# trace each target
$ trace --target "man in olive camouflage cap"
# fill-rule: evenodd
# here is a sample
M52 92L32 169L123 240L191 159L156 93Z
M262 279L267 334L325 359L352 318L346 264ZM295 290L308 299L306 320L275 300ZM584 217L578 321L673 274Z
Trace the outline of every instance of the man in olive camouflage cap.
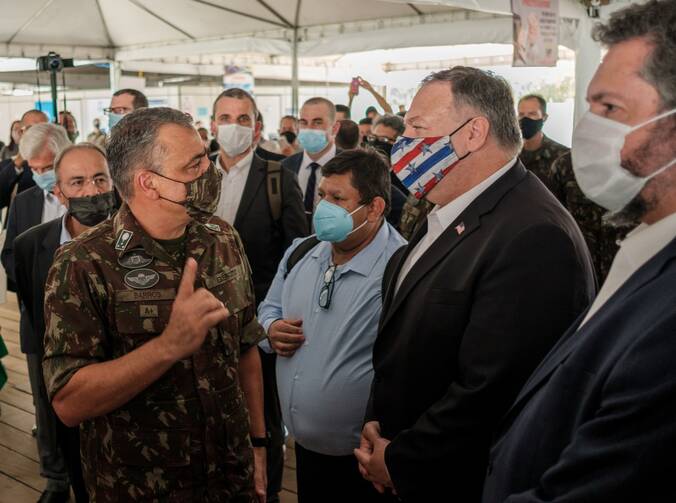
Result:
M534 174L553 192L552 182L550 177L551 167L555 160L571 150L546 136L541 130L548 117L546 109L547 103L541 95L531 94L522 97L518 103L518 111L519 123L524 143L519 158L526 168Z
M134 501L265 502L265 449L252 449L251 439L265 437L260 362L256 345L265 335L257 320L250 271L238 235L226 222L211 216L218 202L220 179L187 115L168 108L145 108L126 115L114 129L107 149L112 176L124 202L117 214L59 249L47 281L45 307L46 323L44 369L45 383L55 411L66 425L80 425L83 473L92 502Z

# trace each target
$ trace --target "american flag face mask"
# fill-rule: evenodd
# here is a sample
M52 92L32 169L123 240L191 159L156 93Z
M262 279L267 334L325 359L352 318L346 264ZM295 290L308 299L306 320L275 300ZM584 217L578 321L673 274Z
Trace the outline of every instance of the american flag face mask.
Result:
M393 146L390 158L393 172L406 187L416 198L421 199L435 187L453 168L458 162L468 156L470 152L459 158L452 144L451 137L474 118L470 118L448 135L443 136L414 138L406 137L401 137Z

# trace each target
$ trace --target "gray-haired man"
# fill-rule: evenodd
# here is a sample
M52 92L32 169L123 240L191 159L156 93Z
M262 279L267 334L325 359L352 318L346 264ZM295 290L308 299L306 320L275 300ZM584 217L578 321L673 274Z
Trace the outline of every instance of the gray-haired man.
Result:
M379 488L392 487L403 501L477 501L480 495L493 428L533 369L590 300L594 289L592 266L585 243L575 223L547 189L516 158L522 144L510 88L505 80L475 68L455 67L428 77L414 98L406 117L407 130L392 151L392 168L413 193L435 204L424 226L414 234L407 247L393 255L384 275L383 312L373 352L374 378L360 449L356 450L363 474Z
M0 256L9 281L15 284L15 268L14 241L17 236L35 226L52 220L63 215L66 210L53 192L56 180L53 165L59 151L71 144L63 127L49 123L37 123L26 130L21 139L19 149L20 156L28 162L36 185L18 194L11 203L8 218L6 239ZM20 295L19 302L21 312L20 325L20 335L21 351L26 354L32 392L34 399L37 430L37 441L40 460L41 475L48 480L43 496L43 500L53 502L66 501L69 493L69 482L64 458L58 446L54 413L44 392L41 369L42 345L33 330Z

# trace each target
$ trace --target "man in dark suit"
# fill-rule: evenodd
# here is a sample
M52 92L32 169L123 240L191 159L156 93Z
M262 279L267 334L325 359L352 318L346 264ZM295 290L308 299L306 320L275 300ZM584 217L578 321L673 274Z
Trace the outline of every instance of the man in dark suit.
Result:
M590 309L579 318L529 379L503 420L491 452L482 501L486 502L657 502L676 501L676 486L673 480L673 451L676 444L676 202L676 107L673 68L660 62L676 59L676 3L664 0L635 5L614 13L607 24L595 27L594 38L610 48L586 91L591 110L577 122L572 145L573 166L581 190L593 201L612 211L611 221L643 221L621 243L606 280Z
M7 274L8 280L14 281L14 240L18 235L32 227L60 216L65 212L65 208L59 201L52 191L55 184L55 176L53 170L53 163L58 152L70 144L65 129L55 124L43 123L31 127L22 137L19 153L27 161L36 185L17 195L12 202L8 213L6 237L0 258Z
M81 234L92 226L106 218L114 209L113 188L104 152L92 143L65 147L54 161L57 183L53 191L64 206L68 208L68 214L32 228L16 237L15 246L16 255L15 266L18 291L25 308L23 318L27 319L31 329L31 339L41 359L43 352L43 337L45 330L43 310L45 285L48 272L58 247ZM69 481L78 503L87 502L88 498L82 475L79 447L79 428L68 428L54 414L51 404L47 403L50 425L40 424L40 428L51 428L66 465ZM67 490L65 495L56 493L46 494L40 501L67 501ZM40 371L39 395L47 400L44 380ZM100 199L107 203L100 205ZM83 213L83 206L87 208Z
M336 156L335 138L341 125L336 119L336 112L335 105L325 98L317 97L306 101L301 108L300 112L298 142L304 150L290 156L282 162L282 166L291 170L298 176L298 180L303 196L303 202L309 226L311 224L312 214L317 201L317 190L321 177L320 167Z
M65 212L65 208L52 191L54 187L53 170L54 159L59 151L70 144L65 131L61 126L47 123L42 123L33 126L23 134L20 144L20 155L29 163L37 185L22 192L15 197L10 206L5 242L0 257L8 277L8 281L15 285L15 258L14 241L19 234L35 226L61 216ZM41 346L37 341L26 312L22 296L19 291L18 297L21 314L20 321L20 339L22 352L26 354L30 380L36 412L37 440L42 474L47 480L47 487L44 496L46 501L58 501L68 489L68 477L64 460L58 448L54 434L55 430L54 415L49 413L50 406L45 393L40 394L40 385L44 391L41 369Z
M491 437L499 417L504 413L533 369L594 296L593 270L586 245L574 221L544 186L515 159L522 144L510 87L504 79L474 68L457 67L428 76L407 113L407 134L392 150L393 169L413 192L437 205L407 247L394 254L384 275L384 305L373 356L375 374L360 449L355 451L363 474L381 489L391 487L401 499L413 502L439 500L474 502L479 501Z
M35 186L32 174L31 168L26 160L19 153L16 157L3 161L0 165L0 210L9 206L14 195ZM22 115L21 122L21 136L34 125L48 122L48 118L42 111L36 110L29 110Z
M303 207L302 197L295 173L273 162L265 161L256 155L254 150L260 138L261 126L256 119L257 107L252 96L240 89L229 89L221 93L215 101L213 108L212 134L218 138L220 149L215 164L222 172L221 196L215 215L233 225L241 237L252 271L256 302L264 300L284 252L295 238L308 235L308 229ZM279 501L283 464L283 442L284 438L275 379L275 356L260 352L263 369L266 428L270 437L269 442L254 442L255 452L259 455L267 449L268 482L267 501L273 502Z

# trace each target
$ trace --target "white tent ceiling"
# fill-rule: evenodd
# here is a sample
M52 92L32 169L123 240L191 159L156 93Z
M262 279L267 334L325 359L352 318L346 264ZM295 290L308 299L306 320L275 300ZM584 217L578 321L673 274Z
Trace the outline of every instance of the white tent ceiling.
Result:
M0 56L33 58L54 50L63 56L82 59L115 61L114 71L164 65L171 74L180 65L214 64L209 57L258 53L270 56L312 57L388 48L487 43L510 43L512 35L510 0L331 0L25 0L17 1L2 0L0 23ZM584 68L576 70L578 91L584 86L599 61L600 51L589 38L590 22L579 0L559 0L560 22L560 43L577 51L579 64L584 59ZM612 0L612 10L631 0Z
M179 54L191 54L229 52L264 52L270 54L289 54L295 27L301 39L310 42L300 53L323 52L321 39L356 30L366 37L374 30L406 26L418 23L433 22L436 16L457 13L462 9L446 6L417 6L378 0L83 0L25 0L5 5L0 20L0 56L36 57L56 47L63 56L84 59L114 58L117 54L128 60L160 54L168 56L175 55L174 48L183 47ZM357 27L349 23L372 21Z

